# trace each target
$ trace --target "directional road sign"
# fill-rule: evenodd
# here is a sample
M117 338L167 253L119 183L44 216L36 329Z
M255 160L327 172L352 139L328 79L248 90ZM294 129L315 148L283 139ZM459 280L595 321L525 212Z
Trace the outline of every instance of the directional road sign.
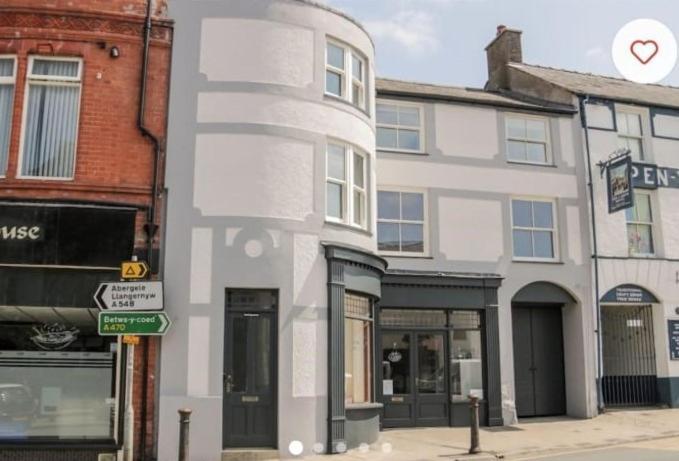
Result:
M154 336L163 335L167 332L171 324L170 318L163 312L100 312L98 319L98 333L103 336L128 335Z
M149 273L149 268L146 262L140 261L125 261L121 263L121 273L120 271L121 278L128 280L139 279L143 279Z
M138 282L106 282L100 284L95 294L94 299L96 303L101 310L130 311L154 311L163 309L163 285L162 281L142 281Z

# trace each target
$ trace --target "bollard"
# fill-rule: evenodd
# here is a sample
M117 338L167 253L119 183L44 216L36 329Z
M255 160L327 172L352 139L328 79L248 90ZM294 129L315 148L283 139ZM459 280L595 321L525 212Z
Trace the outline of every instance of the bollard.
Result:
M179 433L179 450L178 461L188 461L189 447L189 433L190 417L192 410L187 408L178 410L179 416L179 422L180 426Z
M471 436L471 445L469 450L469 454L477 454L481 452L479 438L479 399L477 396L469 395L470 404L471 422L470 426Z

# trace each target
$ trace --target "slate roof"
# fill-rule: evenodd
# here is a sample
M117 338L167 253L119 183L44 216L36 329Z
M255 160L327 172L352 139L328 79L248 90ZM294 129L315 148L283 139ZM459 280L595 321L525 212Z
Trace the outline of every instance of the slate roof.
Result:
M626 102L669 107L679 107L679 87L666 86L655 84L641 84L618 78L540 66L521 63L509 63L510 67L542 79L576 94L587 95Z
M483 89L441 85L383 78L376 78L376 89L379 97L392 95L397 96L409 96L419 98L435 99L498 106L510 107L533 110L572 113L575 109L571 106L529 101L494 92L487 91Z

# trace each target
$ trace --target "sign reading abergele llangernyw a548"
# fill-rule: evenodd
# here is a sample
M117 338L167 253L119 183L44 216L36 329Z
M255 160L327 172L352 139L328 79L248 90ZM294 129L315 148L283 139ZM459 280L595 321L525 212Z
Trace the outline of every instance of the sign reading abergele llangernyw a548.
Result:
M130 311L152 311L163 310L164 306L163 295L163 286L162 281L140 281L138 282L109 282L101 283L94 297L96 303L101 310Z

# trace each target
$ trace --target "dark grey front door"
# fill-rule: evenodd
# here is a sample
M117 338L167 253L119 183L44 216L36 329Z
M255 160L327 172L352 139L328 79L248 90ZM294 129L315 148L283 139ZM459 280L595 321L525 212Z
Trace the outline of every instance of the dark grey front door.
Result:
M562 316L560 307L540 305L536 306L512 306L515 388L515 399L518 417L559 415L566 413L562 324Z
M276 363L277 349L275 312L254 308L250 310L234 308L231 312L227 303L224 366L223 413L223 444L225 448L242 447L276 447Z
M448 354L446 345L447 333L442 331L425 332L409 331L396 331L382 330L382 362L383 382L388 384L383 389L384 416L383 421L384 427L443 426L448 425L449 411L447 384L448 380L446 367Z

